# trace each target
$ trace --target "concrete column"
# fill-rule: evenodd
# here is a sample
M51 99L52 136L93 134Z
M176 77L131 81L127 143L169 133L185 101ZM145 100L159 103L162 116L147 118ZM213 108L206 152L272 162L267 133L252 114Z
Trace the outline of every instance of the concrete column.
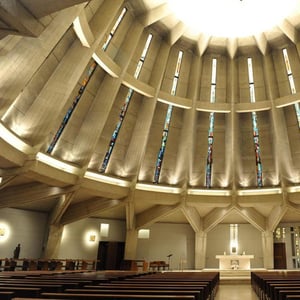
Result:
M195 269L203 269L205 268L206 258L206 253L207 237L207 233L202 231L198 232L195 232Z
M231 110L230 114L226 115L226 128L230 129L226 131L226 135L225 139L226 141L225 145L226 149L226 156L228 156L228 160L230 163L225 165L228 170L224 173L228 174L228 178L232 178L231 182L228 182L228 185L232 184L233 195L235 195L236 185L236 178L239 174L235 173L236 167L241 159L240 150L240 143L238 135L238 128L239 130L238 121L238 116L235 112L235 104L237 103L237 99L239 99L238 86L238 68L237 61L233 59L228 59L227 79L228 78L226 87L227 93L227 100L231 105ZM235 196L232 197L233 203L237 202Z
M46 258L55 258L59 257L59 252L61 241L64 225L51 225L49 228L49 232L47 244L45 248L45 252L43 253L43 257Z
M262 233L262 242L263 254L264 264L264 268L269 269L273 269L274 267L274 261L273 236L273 232L269 231L265 231L263 232Z
M178 147L178 152L176 164L176 170L175 172L178 182L184 182L188 186L190 181L188 180L192 178L192 174L188 174L189 172L193 172L193 167L195 151L195 147L194 146L196 138L196 116L197 118L196 104L199 94L200 84L201 80L200 78L202 67L202 58L198 56L194 55L192 61L188 85L188 93L187 97L192 99L191 109L185 109L184 111L183 124L180 136L180 139Z
M268 99L270 99L272 107L271 113L272 121L272 125L274 129L274 136L273 136L275 143L274 150L278 164L279 168L279 173L282 178L289 178L293 175L286 172L294 169L290 148L289 141L289 137L287 128L283 109L277 108L275 107L273 99L279 97L278 85L276 84L275 69L271 55L264 56L263 64L264 76L266 88L266 92ZM284 153L284 156L281 154Z
M126 233L126 237L125 250L124 259L132 260L136 259L136 255L138 236L138 231L135 229L128 229Z

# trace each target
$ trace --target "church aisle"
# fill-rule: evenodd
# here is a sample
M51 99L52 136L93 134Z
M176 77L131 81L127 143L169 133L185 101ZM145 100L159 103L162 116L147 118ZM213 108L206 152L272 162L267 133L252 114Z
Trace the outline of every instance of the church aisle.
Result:
M242 300L240 299L247 300L257 300L259 299L256 295L254 291L252 289L250 284L236 284L238 285L232 284L220 284L219 287L218 291L216 295L215 300Z

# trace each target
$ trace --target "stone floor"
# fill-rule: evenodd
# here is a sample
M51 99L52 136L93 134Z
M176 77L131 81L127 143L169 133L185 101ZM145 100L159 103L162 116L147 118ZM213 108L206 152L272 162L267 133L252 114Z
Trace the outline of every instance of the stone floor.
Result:
M216 300L257 300L259 299L256 295L254 291L252 289L250 284L220 284L215 299Z

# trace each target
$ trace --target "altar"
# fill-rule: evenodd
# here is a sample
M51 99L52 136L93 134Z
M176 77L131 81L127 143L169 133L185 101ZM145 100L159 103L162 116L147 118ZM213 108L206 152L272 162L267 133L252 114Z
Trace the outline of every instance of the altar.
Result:
M250 264L250 260L254 258L254 255L238 255L232 254L234 255L216 255L216 258L219 259L219 268L220 270L233 269L246 270L250 270L251 266Z

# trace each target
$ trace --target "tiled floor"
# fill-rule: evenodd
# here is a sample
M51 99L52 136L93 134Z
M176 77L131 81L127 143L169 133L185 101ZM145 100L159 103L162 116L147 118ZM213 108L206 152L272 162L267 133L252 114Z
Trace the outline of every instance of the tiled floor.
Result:
M232 284L228 284L224 285L220 284L219 287L218 291L216 295L215 300L258 300L258 298L255 293L252 289L250 284L238 284L236 285Z

